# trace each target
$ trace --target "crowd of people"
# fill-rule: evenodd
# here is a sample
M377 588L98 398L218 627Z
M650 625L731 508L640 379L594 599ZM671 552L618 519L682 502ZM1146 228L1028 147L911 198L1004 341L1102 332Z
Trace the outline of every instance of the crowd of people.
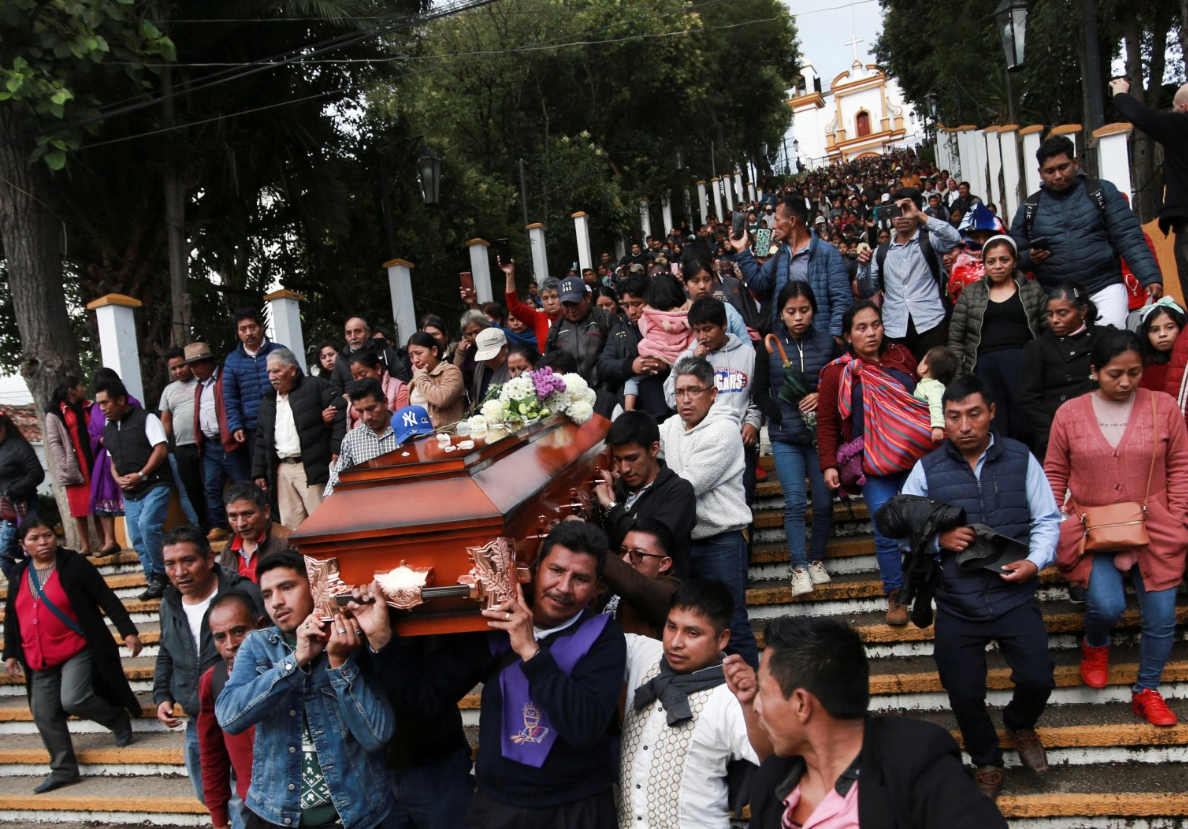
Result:
M220 361L202 341L167 354L172 381L151 411L105 369L89 388L76 376L63 378L47 414L47 448L83 543L70 552L34 508L41 467L9 417L0 415L6 670L26 678L35 721L52 759L42 793L80 780L65 717L92 718L127 746L139 708L100 610L137 655L137 628L87 556L115 551L114 518L121 513L147 582L141 600L160 599L160 642L151 696L162 724L185 728L185 767L215 826L721 827L749 800L752 826L869 826L910 813L918 826L1006 826L993 802L1002 786L1003 751L986 705L986 644L996 641L1015 686L1002 718L1025 767L1040 775L1049 768L1036 726L1056 681L1037 596L1039 571L1055 563L1086 611L1079 673L1091 689L1109 684L1110 635L1133 584L1143 623L1133 713L1159 727L1177 722L1157 690L1175 635L1175 601L1188 547L1185 309L1162 293L1163 278L1136 218L1112 183L1085 177L1068 138L1044 141L1036 159L1043 182L1007 227L970 186L909 151L844 163L762 189L737 234L727 216L639 241L619 261L604 251L597 266L519 288L514 261L497 261L506 281L505 302L480 304L467 287L458 328L431 314L405 343L395 343L359 315L344 321L344 343L320 342L309 361L267 338L258 312L236 313L237 347ZM377 585L362 586L330 621L315 614L303 557L288 548L287 534L330 498L344 471L473 414L511 378L541 367L580 374L598 393L597 411L609 419L610 480L595 485L596 519L559 523L544 541L530 583L511 602L483 611L492 632L433 640L399 638ZM792 599L827 583L834 499L861 492L871 516L888 626L936 625L934 658L975 770L963 770L957 743L936 725L869 714L868 665L860 637L844 624L805 616L768 622L762 660L745 600L764 429L781 486ZM478 750L473 764L457 703L481 683ZM176 492L188 523L164 533L166 509ZM90 547L89 517L96 517L100 546Z

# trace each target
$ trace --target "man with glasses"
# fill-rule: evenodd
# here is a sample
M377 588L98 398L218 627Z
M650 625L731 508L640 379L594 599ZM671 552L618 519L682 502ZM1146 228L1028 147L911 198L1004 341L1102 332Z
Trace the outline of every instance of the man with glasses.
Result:
M673 575L673 533L661 522L654 519L643 519L637 521L624 538L621 546L608 557L602 580L607 589L595 604L604 612L613 615L625 632L660 640L671 600L681 581Z
M697 518L695 494L691 485L669 468L661 458L660 429L650 415L641 411L625 412L614 421L606 437L612 460L610 478L595 486L594 493L603 511L603 522L612 550L617 550L625 543L628 533L642 521L652 519L667 527L674 539L666 548L671 556L673 575L683 578L688 576L690 539Z
M751 522L751 511L746 502L744 483L744 448L737 422L731 413L713 405L717 394L714 368L702 357L685 357L678 361L672 371L678 417L668 419L660 428L662 448L665 460L673 471L691 484L695 493L697 522L691 534L691 572L695 578L718 578L730 587L735 603L731 624L730 651L741 655L753 668L758 666L757 646L746 614L745 589L748 574L747 543L743 532Z

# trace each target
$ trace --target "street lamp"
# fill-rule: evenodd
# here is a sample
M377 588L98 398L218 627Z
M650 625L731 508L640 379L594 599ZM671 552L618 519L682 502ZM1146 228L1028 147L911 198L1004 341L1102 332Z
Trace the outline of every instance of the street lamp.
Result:
M677 147L675 151L676 159L676 169L679 171L685 169L683 148Z
M937 118L938 104L938 96L934 89L926 94L926 104L927 110L932 121L935 123Z
M1025 38L1028 10L1025 0L1003 0L994 12L1004 52L1008 71L1017 71L1023 67L1025 53Z
M438 204L440 193L441 161L439 157L428 145L424 144L418 158L418 168L419 178L424 204Z

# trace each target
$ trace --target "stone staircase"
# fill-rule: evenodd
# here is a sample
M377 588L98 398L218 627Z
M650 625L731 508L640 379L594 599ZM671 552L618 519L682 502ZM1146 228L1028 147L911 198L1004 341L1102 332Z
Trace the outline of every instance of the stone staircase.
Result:
M1041 725L1052 771L1040 779L1021 769L1013 752L1007 751L1006 786L998 804L1013 826L1055 829L1188 827L1188 645L1180 628L1162 690L1182 724L1172 728L1152 728L1129 712L1129 686L1137 672L1138 613L1131 609L1119 625L1112 655L1109 687L1097 692L1080 684L1076 651L1083 631L1082 609L1068 602L1066 587L1054 570L1041 573L1041 600L1057 668L1057 686ZM94 561L133 615L146 648L136 660L124 655L125 671L143 703L144 718L134 723L138 738L129 748L115 749L111 734L90 722L70 722L85 781L47 795L32 795L32 789L47 773L47 758L32 722L20 682L0 675L0 825L74 827L101 825L207 826L209 816L193 797L182 763L182 735L157 722L149 691L157 642L156 603L135 600L144 585L134 553L125 552ZM957 733L931 657L934 629L892 628L883 623L885 605L877 572L867 510L861 502L835 506L835 528L826 565L834 581L793 602L787 580L788 558L782 530L782 500L773 469L771 480L759 485L748 606L761 646L764 620L784 614L829 615L852 624L867 643L871 659L872 709L931 720ZM988 700L996 720L1010 696L1009 669L991 648ZM471 694L459 704L473 737L478 716L478 694ZM1180 624L1188 623L1188 597L1181 597L1177 611Z

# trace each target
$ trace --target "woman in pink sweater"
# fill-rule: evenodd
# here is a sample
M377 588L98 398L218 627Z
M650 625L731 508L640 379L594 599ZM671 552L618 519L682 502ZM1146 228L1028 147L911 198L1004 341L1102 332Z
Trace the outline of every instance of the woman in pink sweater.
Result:
M687 297L682 283L670 274L661 273L651 278L645 290L644 298L646 303L638 323L641 336L637 353L642 357L657 358L670 367L693 340L693 332L688 323L688 312L691 302ZM651 375L636 375L627 380L624 386L624 409L630 411L634 409L639 391L639 383ZM657 375L661 381L667 376L667 368L661 375Z
M1099 689L1107 685L1110 631L1125 609L1124 579L1128 572L1138 598L1142 625L1137 683L1132 687L1132 711L1154 725L1171 726L1177 722L1157 690L1174 641L1176 591L1185 571L1185 554L1188 547L1188 431L1174 399L1164 393L1140 388L1143 370L1140 339L1130 331L1107 331L1096 340L1091 353L1092 373L1100 388L1062 404L1053 422L1044 469L1059 504L1070 494L1057 552L1057 565L1069 581L1088 589L1080 670L1084 683ZM1149 546L1108 554L1080 554L1083 531L1078 509L1130 501L1146 504L1146 530L1150 540Z

